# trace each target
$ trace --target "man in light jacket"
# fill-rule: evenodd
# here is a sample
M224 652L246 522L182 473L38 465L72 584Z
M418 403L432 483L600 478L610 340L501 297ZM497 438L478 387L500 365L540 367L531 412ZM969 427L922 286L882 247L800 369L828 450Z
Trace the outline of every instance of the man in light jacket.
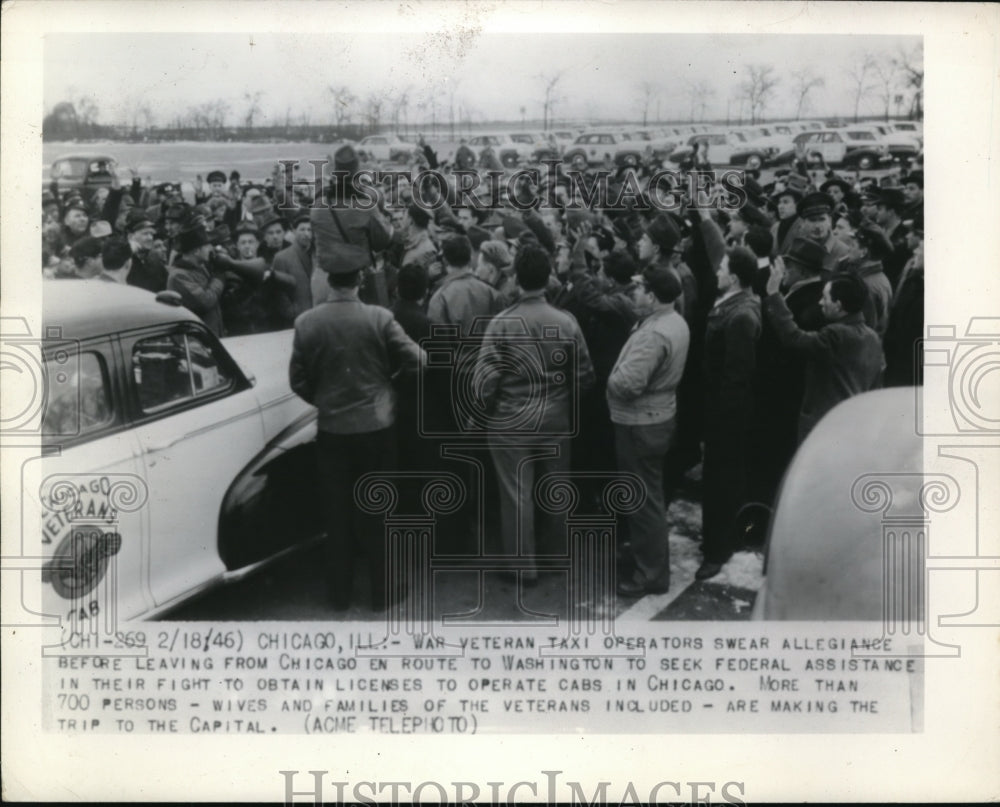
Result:
M669 549L662 475L665 455L671 444L676 428L676 392L683 373L690 341L690 331L684 319L674 308L683 288L675 273L663 265L647 269L636 292L637 304L651 311L632 333L622 350L607 382L607 398L615 433L615 442L619 471L636 474L644 483L646 498L640 509L628 516L635 570L631 577L619 581L617 591L621 596L638 597L648 593L662 593L668 591L670 574Z

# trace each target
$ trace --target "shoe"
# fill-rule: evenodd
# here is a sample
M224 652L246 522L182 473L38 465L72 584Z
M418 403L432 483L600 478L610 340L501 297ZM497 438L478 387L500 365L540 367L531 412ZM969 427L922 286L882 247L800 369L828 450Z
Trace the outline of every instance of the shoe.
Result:
M722 570L724 564L707 561L704 561L695 574L695 579L700 581L709 579L718 575Z
M666 593L669 589L669 584L665 584L659 583L654 585L646 582L638 582L633 579L620 580L616 587L616 591L620 596L632 598L636 598L644 596L648 594L661 594Z

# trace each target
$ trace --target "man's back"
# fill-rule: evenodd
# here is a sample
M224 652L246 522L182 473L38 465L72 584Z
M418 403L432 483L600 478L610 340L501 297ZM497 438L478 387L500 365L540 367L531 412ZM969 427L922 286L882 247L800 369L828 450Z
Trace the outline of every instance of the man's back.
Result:
M467 269L463 269L447 275L442 283L430 299L427 313L432 322L459 325L463 338L472 334L472 326L476 320L493 316L501 309L500 298L498 292Z
M523 414L535 430L562 430L569 426L570 407L575 404L575 395L593 385L594 373L589 354L579 326L572 315L551 306L545 301L543 290L525 292L519 302L500 313L487 327L477 363L475 389L480 391L495 418L512 418Z
M299 316L296 321L290 379L293 390L319 409L319 430L337 433L357 433L386 428L395 421L395 397L391 381L392 374L401 367L417 370L420 350L386 309L359 302L356 292L345 292L334 289L330 299Z

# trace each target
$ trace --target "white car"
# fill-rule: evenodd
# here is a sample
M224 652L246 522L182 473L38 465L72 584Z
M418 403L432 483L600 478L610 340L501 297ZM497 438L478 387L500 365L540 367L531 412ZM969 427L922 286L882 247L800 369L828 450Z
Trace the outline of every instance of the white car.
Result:
M357 149L367 158L382 162L407 162L416 148L415 144L406 141L396 135L371 135L361 140Z
M315 410L292 393L287 376L293 332L285 331L218 340L170 291L158 294L99 280L55 280L43 282L43 322L48 335L41 348L47 393L40 423L42 450L40 485L25 489L25 524L38 523L39 531L25 537L44 558L40 612L86 619L147 618L161 613L210 586L238 576L321 532L315 464Z
M530 135L523 135L517 141L508 133L490 133L480 134L469 138L466 144L478 157L484 148L488 147L492 149L495 156L504 167L511 168L531 161L535 146L534 137Z
M888 147L890 153L894 159L905 160L913 159L922 147L922 142L916 135L906 132L897 132L892 125L879 123L868 123L864 124L856 124L849 128L857 130L862 129L870 131Z
M589 166L604 165L609 160L619 167L638 167L643 161L646 145L640 141L632 140L630 136L620 131L593 131L581 134L564 152L563 160L575 169L583 169Z

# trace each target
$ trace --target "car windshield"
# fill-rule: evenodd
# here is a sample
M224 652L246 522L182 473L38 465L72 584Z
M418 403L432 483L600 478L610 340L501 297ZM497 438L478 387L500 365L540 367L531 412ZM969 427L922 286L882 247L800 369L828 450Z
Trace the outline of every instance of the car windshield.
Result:
M86 159L65 159L56 162L52 168L52 178L57 179L61 178L70 179L83 179L86 175L89 161Z
M872 141L876 139L873 133L865 131L848 131L846 134L850 140L861 140Z
M513 142L530 144L534 142L534 138L530 135L526 134L515 134L510 136Z

